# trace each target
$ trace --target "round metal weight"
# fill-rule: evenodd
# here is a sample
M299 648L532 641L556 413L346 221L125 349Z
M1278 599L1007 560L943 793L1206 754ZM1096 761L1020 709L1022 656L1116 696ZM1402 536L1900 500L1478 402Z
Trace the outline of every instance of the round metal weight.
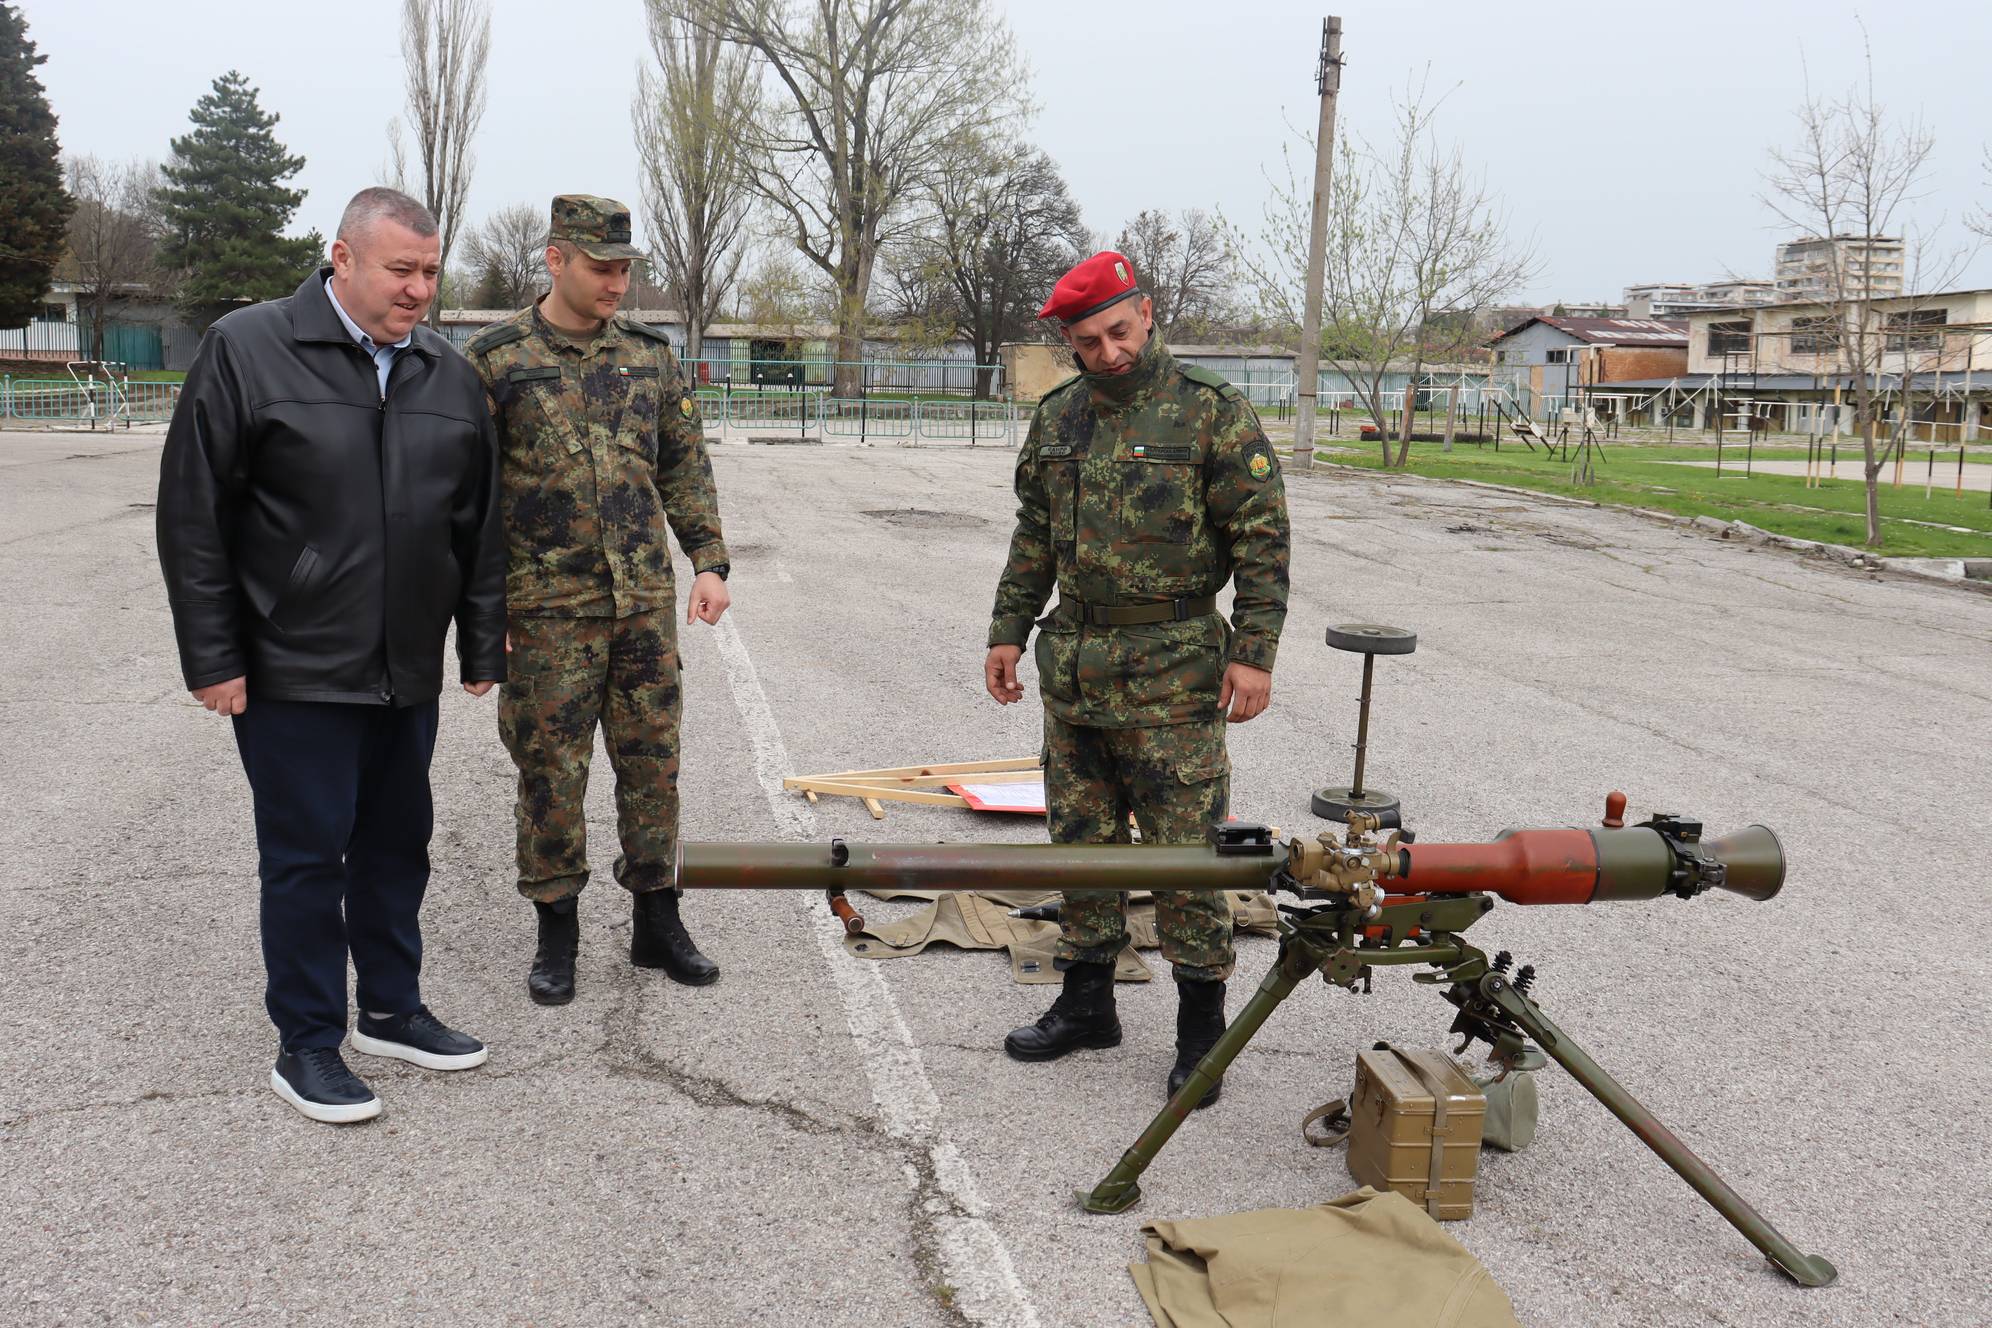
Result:
M1336 649L1355 653L1375 655L1400 655L1414 653L1417 641L1416 634L1399 628L1377 624L1344 624L1328 627L1326 634L1326 643Z
M1343 786L1317 789L1311 797L1311 809L1317 817L1337 823L1345 823L1347 815L1350 811L1373 812L1401 810L1399 799L1390 793L1374 789L1365 789L1359 797L1352 797L1350 787Z

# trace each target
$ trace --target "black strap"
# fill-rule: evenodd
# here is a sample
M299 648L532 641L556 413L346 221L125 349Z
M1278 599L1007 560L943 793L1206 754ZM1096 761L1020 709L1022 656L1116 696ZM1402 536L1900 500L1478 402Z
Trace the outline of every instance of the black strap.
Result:
M1213 613L1216 608L1216 598L1213 594L1199 597L1138 605L1102 605L1061 598L1054 616L1061 617L1068 615L1089 626L1128 626L1187 620Z

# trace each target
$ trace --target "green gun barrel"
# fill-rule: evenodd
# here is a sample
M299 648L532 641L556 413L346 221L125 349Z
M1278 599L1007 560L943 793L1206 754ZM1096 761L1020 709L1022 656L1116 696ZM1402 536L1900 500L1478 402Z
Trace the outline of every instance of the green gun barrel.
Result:
M1229 853L1204 845L1046 844L847 844L835 840L829 844L681 842L677 884L686 889L868 890L980 891L1025 888L1064 891L1097 890L1113 891L1254 890L1266 889L1287 858L1282 852Z

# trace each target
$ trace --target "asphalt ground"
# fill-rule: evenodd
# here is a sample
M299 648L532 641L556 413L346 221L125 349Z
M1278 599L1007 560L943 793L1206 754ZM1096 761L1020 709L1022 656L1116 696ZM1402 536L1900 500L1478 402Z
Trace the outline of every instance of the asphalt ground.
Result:
M585 895L580 998L556 1010L526 1000L533 917L512 889L511 773L489 700L445 696L425 977L429 1004L492 1045L487 1068L448 1076L354 1056L387 1105L378 1122L342 1130L304 1122L269 1093L248 798L227 729L182 692L151 539L158 436L0 435L0 806L0 973L0 1303L7 1323L1133 1324L1146 1321L1124 1266L1141 1255L1140 1222L1323 1201L1353 1188L1341 1156L1302 1144L1301 1115L1349 1087L1354 1053L1375 1040L1441 1046L1452 1010L1403 972L1379 974L1371 997L1306 983L1149 1172L1133 1213L1090 1217L1074 1207L1159 1107L1173 1029L1170 983L1122 987L1123 1047L1030 1066L1003 1057L1003 1033L1039 1014L1052 989L1013 985L1000 952L866 962L842 954L820 900L742 893L693 896L687 915L724 978L695 992L627 966L628 906L606 877ZM1483 1154L1476 1215L1447 1229L1487 1264L1529 1325L1958 1325L1992 1322L1992 1160L1986 950L1992 598L1730 544L1619 514L1426 481L1341 472L1290 476L1295 592L1269 713L1232 731L1235 812L1312 834L1308 790L1348 777L1359 660L1321 644L1329 623L1381 620L1421 634L1414 656L1379 660L1371 771L1427 841L1485 839L1507 825L1594 824L1610 788L1725 831L1757 820L1777 828L1793 863L1783 896L1530 909L1502 904L1470 936L1537 966L1542 1006L1795 1242L1839 1265L1833 1288L1794 1287L1559 1069L1542 1073L1542 1133L1524 1154ZM878 823L852 802L781 794L782 774L1034 753L1040 712L990 703L979 681L987 608L1012 513L1006 450L726 446L716 450L737 602L725 625L686 632L684 831L690 839L1034 839L1025 819L896 806ZM1244 942L1232 1010L1273 959L1272 942ZM606 774L590 793L599 862L608 857L614 817Z

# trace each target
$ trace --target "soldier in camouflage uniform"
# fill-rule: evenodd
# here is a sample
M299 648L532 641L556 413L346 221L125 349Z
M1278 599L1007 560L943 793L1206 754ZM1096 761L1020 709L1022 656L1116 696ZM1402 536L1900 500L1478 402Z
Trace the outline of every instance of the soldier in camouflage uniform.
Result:
M1265 709L1287 599L1289 530L1280 468L1251 408L1236 389L1207 370L1177 364L1153 329L1152 308L1125 257L1108 251L1083 262L1061 279L1039 315L1056 319L1083 372L1044 395L1016 464L1018 522L995 601L984 682L999 704L1022 698L1015 668L1034 623L1040 630L1034 652L1045 711L1046 781L1051 838L1060 842L1125 842L1130 811L1145 843L1201 842L1226 813L1229 771L1224 724L1249 720ZM1057 964L1065 972L1063 993L1041 1019L1008 1035L1005 1050L1020 1060L1052 1059L1079 1048L1116 1046L1122 1038L1113 998L1113 964L1125 940L1125 899L1114 892L1072 892L1063 903ZM1223 1030L1224 984L1233 969L1232 920L1221 892L1159 892L1157 931L1179 987L1177 1059L1167 1082L1172 1096ZM1215 596L1229 579L1236 589L1231 623L1217 614ZM1060 600L1049 616L1036 620L1054 585Z
M614 877L633 897L632 962L696 986L719 975L684 930L673 876L677 828L681 678L667 522L696 570L686 618L716 623L728 606L728 562L698 406L663 333L616 312L636 258L627 209L610 199L565 194L553 200L547 263L552 288L538 303L473 337L465 349L485 386L500 432L503 513L507 534L508 677L500 704L501 735L519 771L516 816L519 889L538 911L539 943L527 986L542 1005L572 1000L578 935L576 900L588 878L584 799L598 722L615 775L620 852Z

